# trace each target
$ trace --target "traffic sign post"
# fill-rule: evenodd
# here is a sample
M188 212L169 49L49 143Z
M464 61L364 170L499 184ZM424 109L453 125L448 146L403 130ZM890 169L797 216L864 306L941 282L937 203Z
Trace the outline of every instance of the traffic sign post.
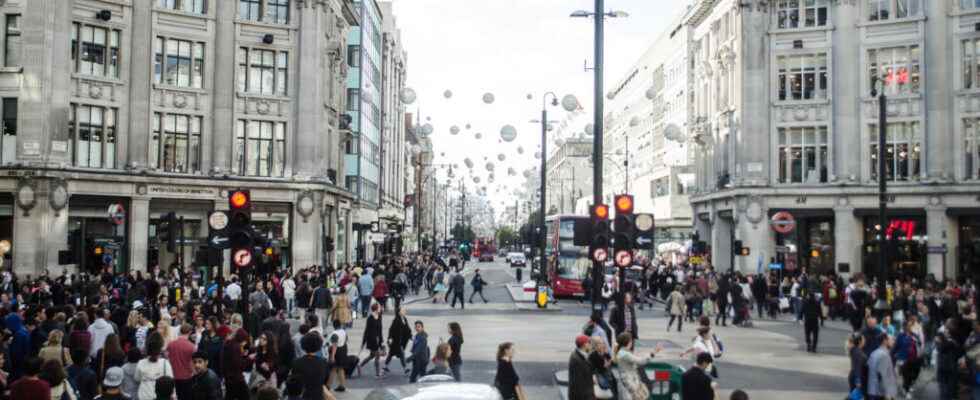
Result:
M250 266L252 262L252 251L245 249L237 249L233 255L232 259L235 265L240 268L244 268Z
M113 224L117 225L122 225L125 221L125 209L121 203L116 203L109 206L107 212L109 218Z
M208 221L211 229L219 231L223 230L227 227L229 222L229 218L227 213L223 211L215 211L210 214Z

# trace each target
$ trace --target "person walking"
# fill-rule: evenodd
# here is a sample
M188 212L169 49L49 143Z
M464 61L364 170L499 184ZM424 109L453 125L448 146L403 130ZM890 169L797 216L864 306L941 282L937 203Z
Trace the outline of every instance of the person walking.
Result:
M865 380L866 376L864 370L867 364L868 359L862 348L865 343L864 336L859 333L852 333L849 338L846 345L850 361L850 370L848 375L849 393L857 389L863 392L868 388Z
M163 349L164 339L158 332L153 332L147 339L147 357L138 362L135 376L136 380L139 384L137 395L137 400L156 400L155 383L160 377L173 377L173 370L169 361L163 358L161 354ZM240 400L247 400L247 398L243 398Z
M448 343L451 349L451 353L449 359L449 367L453 377L456 382L461 382L461 366L462 362L461 355L461 347L464 341L460 324L457 322L450 322L448 326L450 337Z
M589 355L589 362L594 372L594 376L596 391L603 391L606 395L602 398L619 399L618 382L612 370L613 366L613 358L607 345L602 338L593 335L590 339L592 347L592 351ZM599 393L594 393L598 396Z
M624 333L630 333L633 338L638 338L638 327L636 319L636 312L632 294L628 293L624 293L622 307L618 305L612 310L610 317L610 323L615 330L617 335Z
M633 354L634 340L631 334L627 332L623 332L618 335L616 340L617 344L614 358L620 370L622 382L626 390L622 398L632 400L646 400L650 395L649 390L642 380L638 373L639 369L644 367L664 348L660 345L646 357L637 356Z
M731 291L731 278L727 273L718 280L718 287L715 296L715 301L719 312L715 316L715 326L719 325L719 319L721 326L727 326L728 310L730 302L729 300Z
M684 373L681 380L681 397L685 400L716 400L715 391L717 384L713 382L707 371L710 371L714 360L710 354L706 353L702 353L697 356L695 365Z
M412 371L410 377L410 383L416 383L419 378L425 375L430 353L427 341L427 334L424 329L423 321L417 320L414 324L416 334L413 340L411 352Z
M361 277L357 281L357 288L359 295L360 304L359 304L362 317L367 318L369 311L372 298L372 294L374 289L374 278L365 270Z
M882 340L880 346L872 352L871 356L868 361L868 387L867 392L869 400L891 400L896 398L898 394L898 382L893 362L891 356L891 350L894 345L894 340L892 337L885 335Z
M807 352L816 353L817 351L820 326L821 322L824 318L820 301L816 298L815 291L808 291L800 308L800 314L804 322L805 341L807 346Z
M286 307L286 312L289 318L293 318L294 316L293 311L295 307L297 290L297 285L291 273L287 273L281 284Z
M95 400L129 400L131 398L122 393L121 388L124 376L122 368L118 367L110 367L105 373L105 377L102 381L102 392L99 396L95 397ZM201 399L204 400L212 400L210 399ZM219 400L215 398L214 400Z
M913 386L918 378L921 368L922 359L919 355L922 344L918 336L912 330L914 322L908 319L904 324L902 333L899 334L895 342L894 353L896 366L902 378L902 388L906 394L906 398L911 398L911 390ZM975 326L980 327L980 323L974 322ZM980 398L980 396L974 396L974 398Z
M193 366L193 375L191 379L191 384L192 400L221 400L221 385L217 374L209 368L209 361L210 356L207 352L199 351L192 354Z
M224 348L222 354L222 374L226 389L225 400L249 400L248 386L245 380L244 375L248 362L246 355L246 349L251 339L243 328L238 328L231 339L225 342Z
M189 339L192 329L189 324L185 323L180 328L180 334L177 339L169 343L166 348L167 357L173 369L173 375L178 400L190 400L192 392L191 385L191 379L193 376L193 363L192 356L196 350L196 346Z
M323 358L316 355L322 349L322 340L319 334L309 331L301 340L301 345L304 356L293 361L290 380L295 380L300 382L302 386L302 392L301 399L306 400L323 400L328 397L332 397L329 386L329 380L331 365Z
M593 370L592 366L589 362L589 356L592 350L591 342L588 336L582 335L578 335L575 340L575 349L570 356L568 366L568 400L595 400Z
M452 294L451 308L454 308L458 299L461 309L465 309L465 280L462 271L458 271L450 278L450 283Z
M350 295L346 293L345 289L342 286L329 312L331 326L333 321L339 321L343 327L348 329L352 327L354 312L350 300ZM323 324L327 324L324 321Z
M380 364L384 345L383 328L380 304L376 303L371 305L371 312L367 318L360 350L367 348L369 352L368 356L360 363L359 368L367 365L370 361L374 361L376 378L382 378L382 370Z
M333 390L340 393L346 391L346 375L345 366L347 365L348 351L347 341L348 341L347 333L343 324L340 320L335 319L332 323L333 331L329 336L328 341L328 351L327 358L329 362L330 368L329 374L325 386L330 387L333 376L337 376L338 386Z
M474 275L471 279L470 283L473 290L469 298L469 301L472 305L473 301L473 297L478 294L485 304L489 302L487 300L483 294L483 289L486 284L480 272L479 268L474 270Z
M513 366L514 347L512 342L506 342L498 345L497 358L497 369L494 381L495 386L500 393L503 400L527 400L527 396L523 388L520 384L520 380Z
M384 366L384 373L390 373L388 365L393 358L398 358L407 376L409 372L406 366L406 359L404 352L407 345L411 340L412 334L406 315L406 307L400 307L393 319L388 331L388 337L387 341L388 347L388 354Z
M326 280L324 279L323 283L314 290L312 296L310 296L310 304L307 306L315 311L314 312L322 329L327 329L329 322L328 315L333 306L333 301L330 290L327 286ZM350 317L348 311L348 319Z
M677 322L677 332L681 332L683 323L684 316L686 311L686 301L684 296L679 289L679 285L674 285L670 294L667 300L667 310L670 315L670 319L667 326L668 333L676 318Z

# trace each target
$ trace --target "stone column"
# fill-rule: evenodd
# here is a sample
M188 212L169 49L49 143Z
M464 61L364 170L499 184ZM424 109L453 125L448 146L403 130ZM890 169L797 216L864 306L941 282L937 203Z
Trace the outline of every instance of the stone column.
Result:
M925 38L924 49L920 49L920 63L927 63L925 70L925 92L923 96L926 112L925 124L920 136L925 142L925 164L921 168L921 173L927 173L930 178L940 178L944 180L951 180L955 178L954 158L948 151L956 146L953 141L955 124L950 119L954 105L951 94L957 88L953 88L953 46L960 46L959 39L951 40L955 37L953 30L959 25L951 22L957 20L948 17L947 7L952 7L951 2L937 1L923 2L924 13L930 20L918 23L924 26Z
M139 271L146 272L148 269L147 263L149 232L148 233L150 216L149 210L150 200L148 197L133 197L130 202L129 211L127 216L128 256L128 265L130 271Z
M736 106L740 108L730 132L735 135L729 139L734 141L732 146L735 168L728 171L734 178L737 173L742 178L758 183L769 182L771 133L770 129L770 92L769 57L754 55L769 55L769 38L767 34L770 14L765 12L754 11L750 8L742 8L741 37L736 43L741 43L741 48L731 49L732 54L729 62L733 64L737 88L741 88L741 93L737 95L733 94ZM749 164L754 164L756 172L747 172Z
M234 110L236 86L235 75L232 71L236 71L236 29L234 21L236 15L238 2L232 1L220 1L214 2L216 9L216 31L214 45L214 53L215 57L214 70L221 73L214 73L213 117L212 121L211 158L211 173L220 174L234 172L235 168L232 165L235 134L235 125Z
M831 140L834 163L832 172L841 182L847 182L852 175L855 183L862 181L861 156L866 152L854 150L861 148L862 118L860 111L862 97L870 95L862 92L866 85L860 81L861 69L853 67L861 65L861 51L836 51L831 55L832 89L832 106L834 123ZM836 17L834 24L835 29L832 33L834 43L850 43L860 36L855 22L860 19L858 5L853 2L839 2L833 13ZM856 263L852 263L852 268L856 267ZM860 257L853 261L859 261Z
M948 240L949 232L953 232L957 231L955 222L946 213L946 207L941 205L930 205L926 207L927 242L927 246L932 247L940 247L945 244L947 247L947 254L928 254L927 259L927 273L934 275L936 279L952 278L956 275L956 270L953 258L949 255L957 249L956 243ZM942 268L945 260L945 270Z
M714 222L711 226L711 234L710 243L712 250L712 264L717 271L727 271L732 268L731 261L732 248L731 250L732 220L722 218L715 216Z
M53 268L58 265L58 252L67 249L67 234L68 208L62 209L56 216L54 210L50 206L47 190L48 182L36 180L36 203L27 213L17 205L15 200L13 211L13 227L12 250L13 266L4 266L11 269L16 275L23 276L29 274L36 277L47 268L54 276L62 270Z
M19 130L16 138L18 160L30 163L54 165L70 162L70 152L51 152L51 141L58 141L67 146L67 135L69 78L71 74L69 26L71 26L71 7L63 5L63 0L35 0L23 3L22 30L22 63L23 70L18 110Z
M835 218L834 223L834 249L836 268L839 268L841 263L846 263L850 265L850 272L845 274L845 276L862 271L861 261L863 237L862 236L862 223L854 214L854 208L850 206L834 207Z
M132 9L132 34L130 50L130 67L129 74L130 78L129 129L130 134L126 135L128 159L127 168L139 169L156 166L148 166L148 141L150 134L151 104L153 77L151 63L154 57L153 53L152 16L152 6L150 1L134 1ZM144 254L141 264L145 264L146 259ZM131 262L133 253L131 250L130 254ZM137 264L130 264L131 267Z
M321 54L320 49L322 13L318 2L303 2L296 8L300 24L298 45L297 76L303 77L303 83L296 88L297 94L295 98L296 122L295 140L293 140L295 159L293 167L294 175L306 178L323 175L325 171L320 171L321 157L326 156L322 138L327 134L323 121L324 110L322 92L324 76L320 69Z
M769 262L769 258L775 256L774 247L775 242L772 231L769 227L767 220L763 220L757 224L753 224L744 216L739 219L737 226L737 239L742 241L744 246L750 248L750 256L736 256L736 270L749 274L753 274L757 272L761 263L763 269L767 268Z
M301 268L305 268L312 265L320 264L321 258L318 251L320 247L320 224L322 208L318 207L314 207L313 213L305 218L298 212L297 207L292 207L293 211L291 216L293 227L290 239L292 255L292 262L291 269L295 270Z

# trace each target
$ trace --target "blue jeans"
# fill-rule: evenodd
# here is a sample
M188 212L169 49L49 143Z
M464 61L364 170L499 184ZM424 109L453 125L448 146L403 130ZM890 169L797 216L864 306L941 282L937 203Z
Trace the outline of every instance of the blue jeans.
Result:
M360 306L362 314L365 318L366 318L369 312L372 298L370 295L364 296L366 295L361 295L360 298Z
M451 363L450 367L451 373L453 377L456 382L461 382L461 374L460 370L461 368L461 364L457 364L453 365Z
M802 320L802 305L800 297L791 297L790 300L791 306L793 310L794 314L796 320Z
M287 298L286 301L286 307L287 315L291 317L293 315L293 311L295 303L295 299L293 298Z

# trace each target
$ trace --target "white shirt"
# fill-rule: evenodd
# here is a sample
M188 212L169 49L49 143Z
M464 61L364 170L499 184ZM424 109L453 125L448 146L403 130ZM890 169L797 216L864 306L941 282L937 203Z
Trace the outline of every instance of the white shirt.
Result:
M156 363L150 362L149 358L142 359L137 363L137 367L135 377L139 384L137 400L153 400L156 398L155 387L155 382L161 377L166 376L173 377L173 371L171 366L166 359L159 357Z
M291 298L295 298L295 292L296 286L295 282L292 278L288 278L282 282L282 285L284 293L284 297L288 299Z
M230 299L235 301L240 300L242 291L241 287L236 283L232 283L227 286L225 293Z

